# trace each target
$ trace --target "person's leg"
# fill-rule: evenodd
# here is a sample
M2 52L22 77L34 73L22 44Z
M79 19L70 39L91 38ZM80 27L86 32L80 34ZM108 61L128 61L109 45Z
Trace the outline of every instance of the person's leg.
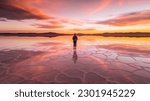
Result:
M73 44L74 42L74 47L76 47L76 43L78 42L74 41Z

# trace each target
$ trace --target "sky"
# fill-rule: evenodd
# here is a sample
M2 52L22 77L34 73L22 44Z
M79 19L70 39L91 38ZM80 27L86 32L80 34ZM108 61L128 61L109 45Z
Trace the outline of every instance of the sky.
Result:
M45 32L49 32L66 33L64 34L73 33L83 33L90 34L88 33L120 32L150 32L150 0L0 0L0 33L6 32L10 33L19 32L33 32L40 33Z

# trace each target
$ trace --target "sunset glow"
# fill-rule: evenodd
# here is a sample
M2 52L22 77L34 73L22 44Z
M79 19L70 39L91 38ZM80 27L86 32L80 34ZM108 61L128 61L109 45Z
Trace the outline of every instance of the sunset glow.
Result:
M0 5L0 33L7 32L34 32L38 33L43 32L47 32L70 33L92 33L115 32L150 32L150 0L1 0Z

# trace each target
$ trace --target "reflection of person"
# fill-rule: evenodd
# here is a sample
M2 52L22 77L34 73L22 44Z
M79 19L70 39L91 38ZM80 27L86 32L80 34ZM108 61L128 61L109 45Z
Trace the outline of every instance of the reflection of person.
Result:
M73 40L73 45L75 49L77 45L77 42L78 38L76 34L74 34L72 38Z
M74 64L76 64L78 57L76 50L76 48L74 48L73 55L72 59L73 59Z

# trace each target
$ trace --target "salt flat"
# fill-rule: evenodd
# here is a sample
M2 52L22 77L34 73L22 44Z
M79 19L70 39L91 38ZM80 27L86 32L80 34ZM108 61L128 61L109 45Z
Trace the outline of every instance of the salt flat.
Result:
M45 84L63 84L61 83L70 84L101 84L109 84L113 83L122 84L136 84L138 83L143 84L150 83L150 38L121 38L109 37L111 38L92 36L85 36L79 37L77 48L73 48L71 36L59 36L61 37L45 38L39 37L35 38L21 37L0 37L0 79L0 83L9 83L18 84L22 83L29 84L38 84L36 83Z

